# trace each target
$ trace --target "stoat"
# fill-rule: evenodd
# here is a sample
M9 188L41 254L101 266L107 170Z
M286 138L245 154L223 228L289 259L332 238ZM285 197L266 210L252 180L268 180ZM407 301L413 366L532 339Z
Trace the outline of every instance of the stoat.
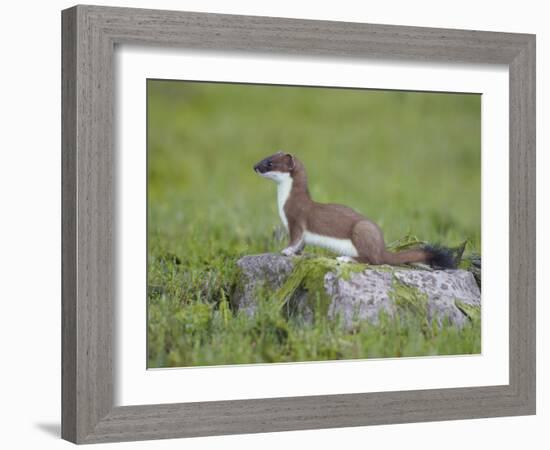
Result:
M383 264L427 263L433 267L444 268L456 268L456 261L450 250L442 247L425 246L418 248L394 253L387 251L381 229L373 222L349 207L337 204L324 204L313 201L308 190L306 172L303 164L294 156L288 153L279 152L262 160L253 167L256 173L277 182L277 199L279 215L289 234L289 244L281 253L288 256L300 253L306 245L320 246L336 253L341 261L353 261L375 265Z

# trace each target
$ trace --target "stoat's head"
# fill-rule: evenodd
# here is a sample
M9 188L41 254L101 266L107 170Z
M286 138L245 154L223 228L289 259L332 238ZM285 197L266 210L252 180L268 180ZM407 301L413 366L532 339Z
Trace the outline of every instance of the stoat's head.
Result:
M291 175L296 166L296 160L290 153L278 152L268 157L257 163L254 167L255 172L265 177L273 180L279 183L286 179L288 179Z

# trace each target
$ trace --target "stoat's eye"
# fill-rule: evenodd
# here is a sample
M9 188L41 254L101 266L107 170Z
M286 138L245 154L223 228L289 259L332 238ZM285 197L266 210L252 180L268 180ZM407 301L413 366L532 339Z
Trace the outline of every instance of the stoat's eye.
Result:
M267 165L268 165L269 168L271 168L273 164L272 163L270 160Z

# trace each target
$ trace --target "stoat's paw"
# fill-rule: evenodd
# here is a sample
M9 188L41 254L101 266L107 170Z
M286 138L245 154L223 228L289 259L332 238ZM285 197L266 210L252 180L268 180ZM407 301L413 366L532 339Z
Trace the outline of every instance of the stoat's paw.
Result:
M339 262L348 263L354 262L353 258L352 258L348 256L340 256L335 259Z
M289 247L284 249L280 252L285 256L291 256L295 254L295 251L291 248Z

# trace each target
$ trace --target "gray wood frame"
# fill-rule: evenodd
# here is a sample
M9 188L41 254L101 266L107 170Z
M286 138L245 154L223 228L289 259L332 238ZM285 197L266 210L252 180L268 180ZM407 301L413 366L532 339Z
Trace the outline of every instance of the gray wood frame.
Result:
M320 21L88 6L78 6L62 11L62 336L62 438L78 443L86 443L306 429L535 414L535 41L534 35ZM509 68L510 100L510 383L498 386L227 401L114 407L112 359L115 267L113 259L115 197L114 193L113 84L113 54L115 45L125 43L202 49L362 58L378 58L494 64L506 64Z

